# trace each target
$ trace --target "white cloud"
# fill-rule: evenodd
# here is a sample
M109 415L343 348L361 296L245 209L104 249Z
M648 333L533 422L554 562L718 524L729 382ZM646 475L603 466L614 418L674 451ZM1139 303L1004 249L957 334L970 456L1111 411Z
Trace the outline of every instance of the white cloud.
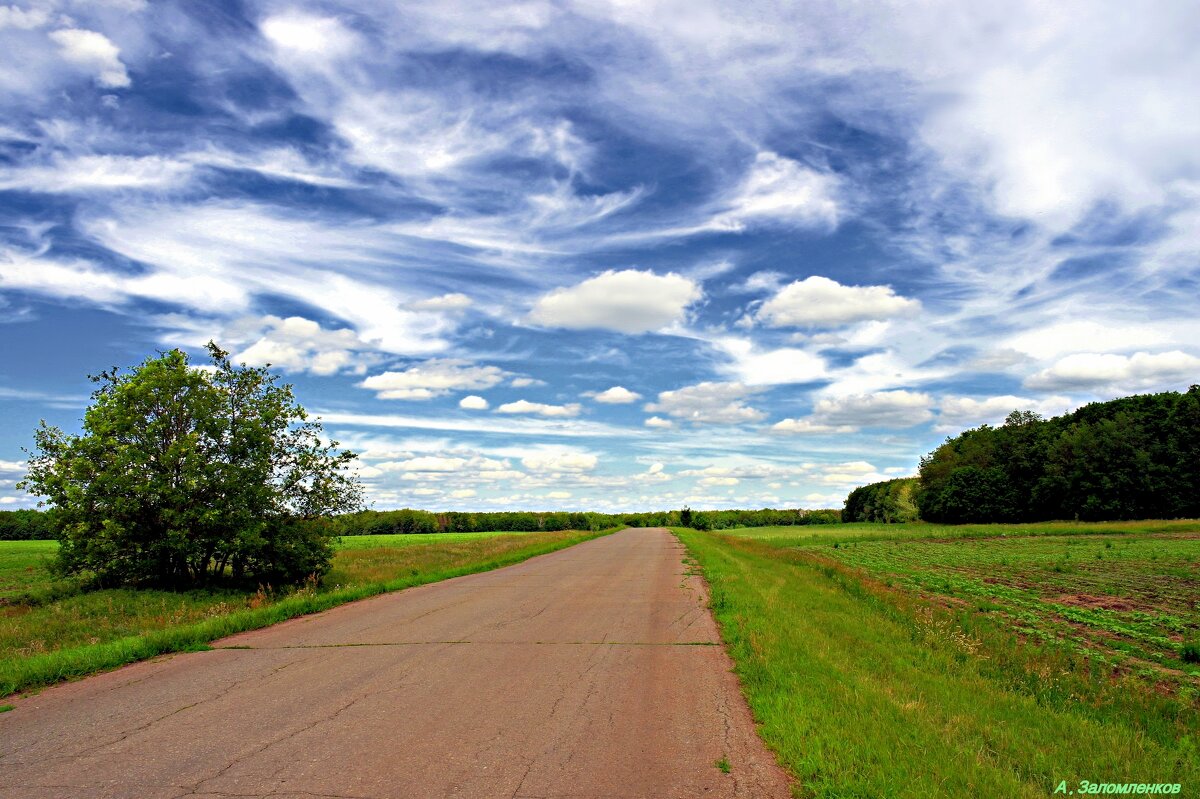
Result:
M783 434L808 435L839 434L856 432L858 428L851 425L833 425L825 424L808 419L787 418L780 421L771 426L771 432Z
M1048 358L1067 353L1088 352L1107 352L1157 346L1170 343L1170 336L1163 330L1153 325L1143 324L1128 325L1090 321L1071 321L1058 323L1025 331L1001 342L1002 347L1040 358Z
M596 402L608 404L626 404L634 402L642 397L640 394L629 390L621 386L614 386L601 392L590 395Z
M572 403L565 405L557 405L532 402L522 399L516 401L503 404L496 409L496 413L511 414L532 414L550 418L561 417L566 418L578 416L582 407L577 403Z
M657 462L652 464L647 470L647 474L659 474L663 472L664 468L664 464L660 462Z
M92 74L98 86L109 88L122 88L130 86L131 81L124 65L120 59L120 50L115 44L102 34L94 31L70 28L67 28L51 32L50 38L57 44L64 59L86 70Z
M783 348L760 351L750 339L722 336L712 340L712 344L734 359L728 368L744 385L756 386L813 382L826 376L827 368L824 359L807 351L794 348Z
M226 323L219 320L196 318L176 314L158 317L155 321L168 329L162 340L176 346L199 347L210 339L231 352L233 360L255 366L270 365L287 371L304 372L325 376L345 371L360 374L377 359L369 345L362 341L354 331L346 328L327 330L317 322L298 316L283 318L277 316L245 317Z
M835 327L863 321L884 319L917 311L921 307L918 301L899 296L888 286L846 286L823 276L811 276L803 280L795 281L786 286L761 306L757 314L759 321L775 327L789 327L796 326Z
M839 182L836 176L811 169L795 161L770 152L759 152L744 180L727 202L728 209L714 218L711 224L715 228L739 230L749 223L768 221L786 222L815 227L835 227L839 218L839 206L837 200Z
M1031 410L1047 418L1068 412L1075 405L1068 397L1054 396L1038 399L1008 395L979 398L947 396L940 400L937 430L941 432L951 432L986 423L995 425L1001 422L1012 412L1018 410Z
M11 28L30 30L42 27L49 22L50 16L47 10L38 8L24 9L14 6L0 6L0 29Z
M619 271L609 271L569 288L556 289L538 300L529 315L530 321L543 326L576 329L606 329L632 334L654 331L682 320L687 307L702 296L701 288L692 280L674 273L663 275L630 269Z
M298 12L291 12L266 18L260 25L261 32L275 47L279 56L296 64L318 65L352 54L361 44L355 34L335 18L319 17Z
M57 153L45 161L12 166L0 171L0 189L55 193L90 192L101 190L147 189L168 188L182 183L191 177L193 165L183 160L159 156L88 155L71 156Z
M472 301L467 295L460 293L449 293L444 295L418 301L411 304L412 310L441 311L459 311L464 310L472 305Z
M421 456L402 461L387 461L378 463L376 467L385 472L458 472L469 462L462 457Z
M773 432L789 434L820 434L853 432L863 427L910 427L930 420L933 416L931 409L933 402L929 394L900 390L822 398L815 403L811 416L801 419L785 419L771 427Z
M404 245L400 238L375 222L347 222L289 217L278 208L254 204L215 202L189 206L123 203L81 219L81 230L97 243L146 267L141 274L105 269L89 263L51 263L45 268L85 272L79 280L103 284L104 291L95 291L96 301L143 296L206 312L228 315L249 312L256 296L269 295L305 303L356 326L361 338L385 352L410 355L437 352L448 346L442 336L456 325L438 312L405 310L409 302L393 265ZM78 290L64 274L60 280L39 275L35 266L16 282L40 287L44 293L86 297L89 292ZM412 280L414 286L422 281L419 273Z
M544 448L527 455L521 459L521 463L528 469L535 472L562 473L577 473L588 472L594 469L598 462L597 456L593 454L574 450L555 448Z
M477 496L477 492L472 489L459 489L450 492L450 496L457 499L473 498Z
M656 416L648 417L643 423L647 427L659 429L669 429L674 427L674 423L672 421Z
M744 404L743 399L753 393L753 389L741 383L733 382L703 382L696 385L660 392L657 401L646 405L645 409L650 412L661 412L673 417L699 423L735 424L759 421L766 416L762 412Z
M1028 388L1040 390L1102 389L1126 391L1162 387L1196 381L1200 375L1200 359L1178 350L1155 354L1139 352L1129 356L1113 354L1083 353L1066 356L1051 366L1028 377L1024 382Z
M459 403L459 407L470 410L485 410L489 408L489 403L485 398L475 395L469 395L462 398Z
M505 380L506 373L496 366L478 366L459 359L432 359L400 371L390 371L368 377L358 385L376 391L379 399L412 399L421 400L444 395L456 390L474 390L490 388Z
M546 497L550 499L568 499L572 497L572 493L565 491L551 491L546 494Z
M509 385L515 388L521 388L535 386L541 386L546 385L545 381L533 378L521 376L523 377L515 377L511 380Z

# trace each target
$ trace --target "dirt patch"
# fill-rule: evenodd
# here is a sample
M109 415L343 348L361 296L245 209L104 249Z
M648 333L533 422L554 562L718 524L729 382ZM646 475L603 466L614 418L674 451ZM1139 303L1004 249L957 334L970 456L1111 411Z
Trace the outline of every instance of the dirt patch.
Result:
M1077 593L1079 594L1065 594L1048 600L1059 604L1092 609L1100 609L1125 612L1136 611L1154 611L1154 607L1141 604L1126 597Z

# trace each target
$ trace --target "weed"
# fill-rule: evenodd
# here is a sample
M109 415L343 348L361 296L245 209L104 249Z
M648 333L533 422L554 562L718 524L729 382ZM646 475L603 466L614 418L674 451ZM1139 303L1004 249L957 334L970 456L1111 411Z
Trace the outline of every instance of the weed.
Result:
M4 705L0 705L0 713L5 713L14 710L16 707L10 704L6 704Z
M1180 648L1180 658L1183 662L1191 664L1200 663L1200 640L1184 643Z
M729 774L731 771L731 766L726 756L716 760L714 764L722 773Z

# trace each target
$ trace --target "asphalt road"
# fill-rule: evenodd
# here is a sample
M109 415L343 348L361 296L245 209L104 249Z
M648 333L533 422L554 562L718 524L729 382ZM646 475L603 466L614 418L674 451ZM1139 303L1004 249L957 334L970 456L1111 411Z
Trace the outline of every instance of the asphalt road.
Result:
M628 530L509 567L369 599L217 642L214 651L185 654L134 665L18 700L13 711L0 715L0 796L27 799L55 797L395 797L399 799L491 797L780 798L790 796L786 779L758 738L704 601L703 584L685 573L682 546L665 530ZM732 770L724 774L715 763L723 758Z

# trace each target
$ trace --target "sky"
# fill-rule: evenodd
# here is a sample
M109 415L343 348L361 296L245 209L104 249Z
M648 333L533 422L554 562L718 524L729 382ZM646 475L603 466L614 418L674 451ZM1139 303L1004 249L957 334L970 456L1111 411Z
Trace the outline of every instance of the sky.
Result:
M360 2L45 0L0 6L0 507L31 507L36 500L15 487L39 419L76 432L91 389L86 376L179 346L201 363L210 338L248 365L272 364L336 440L360 454L358 470L373 506L471 510L838 507L853 486L915 473L921 457L950 436L1024 408L1053 416L1097 400L1200 383L1200 47L1200 14L1194 2L726 2L659 0Z

